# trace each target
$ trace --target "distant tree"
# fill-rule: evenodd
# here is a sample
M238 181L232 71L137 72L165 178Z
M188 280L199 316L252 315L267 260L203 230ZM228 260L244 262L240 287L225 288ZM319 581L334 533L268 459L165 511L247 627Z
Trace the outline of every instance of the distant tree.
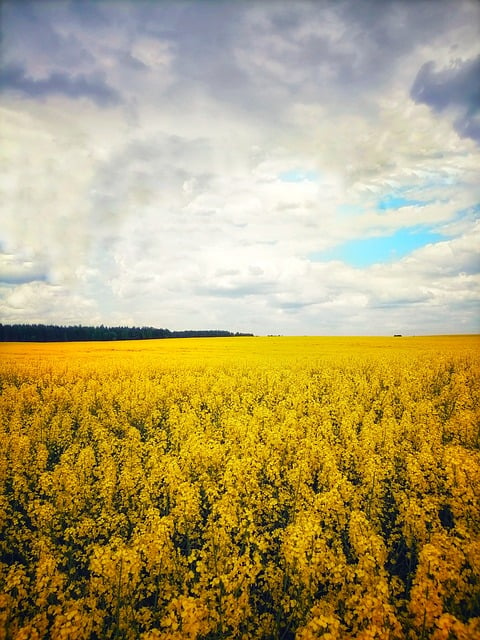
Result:
M254 336L249 333L234 333L223 330L195 330L173 331L164 328L144 327L107 327L103 325L97 326L84 326L80 325L70 326L45 325L41 324L22 324L4 325L0 323L0 341L21 342L54 342L77 341L98 341L144 339L182 338L195 337L219 337Z

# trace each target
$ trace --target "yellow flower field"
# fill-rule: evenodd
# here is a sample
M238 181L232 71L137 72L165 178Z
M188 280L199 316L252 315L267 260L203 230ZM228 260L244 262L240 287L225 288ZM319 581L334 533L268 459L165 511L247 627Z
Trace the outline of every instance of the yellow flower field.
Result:
M209 338L108 343L0 344L0 639L107 639L175 640L186 639L428 639L480 639L480 340L479 336L424 338Z

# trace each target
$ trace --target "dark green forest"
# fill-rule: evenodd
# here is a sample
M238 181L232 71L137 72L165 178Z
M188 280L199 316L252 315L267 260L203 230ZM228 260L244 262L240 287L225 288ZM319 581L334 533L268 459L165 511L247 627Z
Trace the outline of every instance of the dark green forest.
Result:
M63 326L39 324L16 324L8 325L0 324L0 341L29 342L52 342L134 340L197 337L221 337L250 336L254 334L233 332L222 330L197 330L173 331L164 328L144 327L130 327L120 326L116 327L96 326Z

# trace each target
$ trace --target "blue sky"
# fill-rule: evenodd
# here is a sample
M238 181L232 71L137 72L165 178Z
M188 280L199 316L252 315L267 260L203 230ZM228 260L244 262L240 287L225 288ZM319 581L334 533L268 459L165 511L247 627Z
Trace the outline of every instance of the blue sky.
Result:
M390 194L386 194L377 204L377 209L381 211L388 211L400 209L407 206L411 206L420 207L430 203L425 201L420 200L410 199L396 193L392 193Z
M225 329L266 334L334 335L464 333L480 332L480 97L479 3L473 0L307 1L253 0L249 2L172 0L157 3L125 0L19 2L7 0L1 3L2 58L0 62L0 196L3 206L0 230L0 322L44 322L62 324L150 325L175 329Z
M363 268L374 264L395 262L422 247L439 242L444 242L448 238L434 230L426 228L421 225L417 225L412 227L399 229L390 234L351 239L323 252L309 254L309 258L317 261L328 260L342 261L356 268ZM432 203L422 200L410 199L398 193L392 192L382 197L377 203L376 207L378 211L385 212L390 214L405 207L414 207L418 209ZM349 213L348 205L344 205L342 209L343 213Z
M378 263L392 263L420 248L433 243L444 241L445 237L437 233L419 228L400 229L390 236L381 236L350 240L326 251L310 254L310 259L315 261L330 260L342 261L354 267L361 268Z

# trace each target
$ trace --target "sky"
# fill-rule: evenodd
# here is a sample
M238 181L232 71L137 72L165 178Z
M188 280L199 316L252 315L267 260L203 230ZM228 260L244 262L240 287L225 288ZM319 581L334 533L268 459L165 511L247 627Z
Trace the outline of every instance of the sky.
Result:
M0 114L0 322L164 327L172 330L211 329L282 335L409 335L480 332L480 3L473 0L208 1L2 1L1 5Z

